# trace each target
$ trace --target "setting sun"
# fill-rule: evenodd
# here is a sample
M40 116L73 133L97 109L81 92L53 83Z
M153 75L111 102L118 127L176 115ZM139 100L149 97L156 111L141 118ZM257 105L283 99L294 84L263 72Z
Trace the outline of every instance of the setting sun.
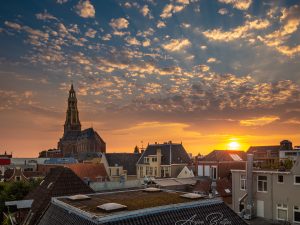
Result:
M228 145L230 150L236 150L240 148L240 144L238 142L234 141L230 142Z

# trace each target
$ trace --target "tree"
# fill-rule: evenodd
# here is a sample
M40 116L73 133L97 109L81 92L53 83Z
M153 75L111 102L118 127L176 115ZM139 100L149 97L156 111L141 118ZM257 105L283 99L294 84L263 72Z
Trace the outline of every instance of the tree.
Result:
M289 170L293 167L293 161L289 159L286 159L284 162L284 167Z
M21 200L32 190L40 183L40 180L32 180L28 182L23 181L19 181L7 183L0 183L0 221L3 221L3 212L7 212L7 208L5 206L5 201L10 201Z

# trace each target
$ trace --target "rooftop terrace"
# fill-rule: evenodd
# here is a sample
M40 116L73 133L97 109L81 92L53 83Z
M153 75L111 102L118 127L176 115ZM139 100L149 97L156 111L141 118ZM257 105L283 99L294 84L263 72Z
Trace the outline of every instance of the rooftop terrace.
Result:
M196 194L191 193L179 192L164 190L158 190L154 188L154 192L147 192L141 189L137 190L89 194L85 196L79 195L74 196L54 197L46 212L40 220L38 225L46 225L50 224L63 225L69 225L73 224L80 225L156 225L185 224L189 223L209 225L214 221L218 221L222 224L241 225L248 225L219 198L206 199ZM119 204L123 208L111 211L106 211L112 209ZM198 197L195 199L186 198L181 195L191 195L188 197ZM82 196L84 199L77 199Z
M87 195L90 199L76 200L72 200L65 196L63 197L54 198L52 203L59 205L67 210L77 214L83 215L88 219L95 221L102 221L106 218L119 217L123 217L127 215L139 214L145 212L147 213L150 209L153 213L153 207L157 210L163 210L170 207L170 205L176 206L180 206L189 203L203 201L204 197L193 199L183 197L181 196L187 193L183 192L178 192L166 190L161 190L158 192L146 192L142 189L137 190L102 193L91 194ZM125 207L127 208L119 210L107 211L98 208L96 207L102 205L106 203L116 203L127 206Z

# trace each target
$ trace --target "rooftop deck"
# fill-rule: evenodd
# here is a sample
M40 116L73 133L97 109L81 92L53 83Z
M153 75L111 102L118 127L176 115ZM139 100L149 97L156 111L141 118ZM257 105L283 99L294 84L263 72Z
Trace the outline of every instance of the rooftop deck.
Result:
M151 208L152 212L154 207L157 210L163 209L172 205L174 206L179 205L177 206L183 205L180 203L190 203L202 201L204 200L204 198L196 199L188 199L181 196L186 192L179 192L162 190L159 192L146 192L142 189L138 190L124 191L117 192L99 193L87 195L91 198L90 199L82 200L71 200L67 197L62 197L54 198L52 202L70 211L83 215L87 218L94 221L101 221L106 218L124 216L132 214L142 213ZM116 203L121 204L127 206L127 208L122 210L107 212L96 207L106 203Z

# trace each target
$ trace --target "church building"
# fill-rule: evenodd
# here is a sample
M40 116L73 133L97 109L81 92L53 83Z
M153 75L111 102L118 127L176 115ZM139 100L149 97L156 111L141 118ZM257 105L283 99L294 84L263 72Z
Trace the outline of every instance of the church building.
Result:
M81 124L79 118L79 114L77 106L77 101L76 94L74 90L73 83L69 92L68 102L68 106L66 114L66 120L64 126L64 132L63 137L59 139L58 145L58 149L61 150L64 157L74 157L78 158L80 155L93 152L100 152L105 153L106 149L106 144L97 132L92 128L88 128L84 130L81 129Z

